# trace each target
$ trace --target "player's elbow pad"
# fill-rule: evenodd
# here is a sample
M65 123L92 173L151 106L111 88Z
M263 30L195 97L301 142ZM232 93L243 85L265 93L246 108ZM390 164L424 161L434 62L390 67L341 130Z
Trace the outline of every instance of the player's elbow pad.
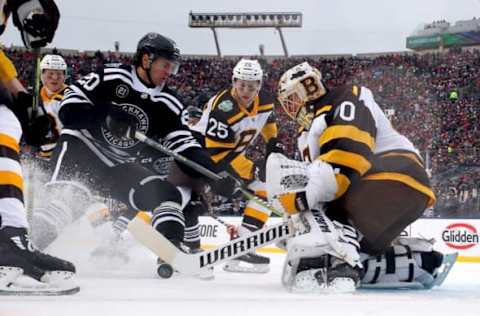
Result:
M92 106L88 104L69 104L68 106L64 106L60 108L59 114L59 118L63 126L67 128L75 128L73 129L87 128L94 124L95 120L98 119L98 113L95 113Z
M316 204L323 202L327 202L333 200L338 188L336 180L334 171L331 165L320 160L316 160L308 166L308 176L309 180L307 185L305 188L307 201L310 208L314 208Z

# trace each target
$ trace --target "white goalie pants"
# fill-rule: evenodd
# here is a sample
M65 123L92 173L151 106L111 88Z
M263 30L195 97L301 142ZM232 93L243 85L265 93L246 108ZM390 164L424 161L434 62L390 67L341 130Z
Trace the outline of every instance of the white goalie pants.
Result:
M22 171L19 159L19 151L20 153L19 143L22 133L22 131L20 123L12 111L3 105L0 105L0 228L4 226L21 227L28 227L23 197L24 185Z

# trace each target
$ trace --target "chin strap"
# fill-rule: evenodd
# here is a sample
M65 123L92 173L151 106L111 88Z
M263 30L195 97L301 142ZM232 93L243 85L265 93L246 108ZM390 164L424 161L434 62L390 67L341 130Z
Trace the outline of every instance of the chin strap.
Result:
M165 81L160 85L159 86L155 86L151 77L151 69L150 67L146 68L142 65L141 67L145 72L147 76L148 82L146 82L144 83L148 86L146 87L152 87L156 88L163 89L164 85L165 85Z

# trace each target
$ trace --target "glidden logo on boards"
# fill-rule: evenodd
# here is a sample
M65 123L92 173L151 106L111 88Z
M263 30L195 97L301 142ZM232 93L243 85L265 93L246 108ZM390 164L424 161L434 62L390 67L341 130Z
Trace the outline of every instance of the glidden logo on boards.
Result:
M466 223L454 223L449 225L448 225L442 233L442 239L448 247L452 247L450 248L465 250L473 247L479 243L479 234L474 226Z

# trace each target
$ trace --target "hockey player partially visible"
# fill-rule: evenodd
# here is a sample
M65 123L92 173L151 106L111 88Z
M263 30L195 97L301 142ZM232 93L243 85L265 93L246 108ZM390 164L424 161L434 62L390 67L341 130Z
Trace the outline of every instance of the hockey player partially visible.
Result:
M40 150L39 155L46 158L50 157L58 139L61 128L61 124L58 115L61 100L63 99L64 92L67 87L65 84L67 65L64 59L59 55L47 54L42 59L40 63L41 81L43 85L40 90L40 96L43 107L54 128L48 137L44 139L40 145Z
M263 80L263 72L258 60L241 59L233 69L232 82L232 87L219 92L208 101L199 123L192 128L204 134L205 147L219 169L224 170L242 180L256 195L265 197L265 183L256 179L255 174L257 168L252 160L246 157L245 151L256 139L261 134L266 145L266 158L272 152L279 151L280 147L277 138L277 126L275 121L274 112L273 96L261 89ZM242 236L262 227L270 216L270 211L252 200L248 202L245 208L241 225L238 229L238 234ZM225 270L235 272L268 272L269 258L251 253L233 260L225 266Z
M3 51L0 51L0 77L2 89L0 104L0 295L42 294L46 295L75 293L79 290L72 278L75 272L75 267L71 263L43 253L32 247L27 229L28 225L24 206L23 179L19 158L19 144L23 129L23 134L28 142L44 138L51 130L51 124L45 116L32 116L31 107L33 103L32 97L21 84L17 77L17 73L13 64ZM45 46L53 37L58 24L59 12L54 2L49 0L33 1L10 1L0 1L0 10L4 18L0 27L0 34L4 31L9 13L13 15L15 26L21 31L23 41L28 48ZM24 275L37 280L42 283L33 287L25 287L16 282L18 277ZM12 104L9 94L14 98Z
M423 211L433 204L435 200L423 162L413 144L394 129L374 99L371 91L365 87L349 85L330 90L326 89L321 79L321 72L305 62L294 67L283 74L278 85L278 99L289 116L300 124L298 146L304 162L292 161L279 154L271 155L267 163L267 185L269 197L289 214L301 233L287 242L288 251L283 276L283 283L292 289L333 288L350 291L360 284L373 284L377 286L432 286L443 258L442 254L433 250L431 242L412 238L398 238L404 228L422 215Z

